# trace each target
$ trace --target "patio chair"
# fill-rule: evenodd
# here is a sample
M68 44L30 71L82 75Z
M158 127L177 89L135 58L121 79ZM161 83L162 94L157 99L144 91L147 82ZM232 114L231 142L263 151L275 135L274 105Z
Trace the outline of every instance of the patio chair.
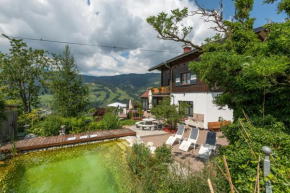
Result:
M147 142L146 147L148 147L150 150L151 154L154 154L156 149L157 148L153 146L153 142Z
M209 159L210 155L211 155L212 151L216 151L216 147L217 135L216 133L208 131L205 144L200 146L202 147L200 148L198 157L204 158L205 159Z
M196 146L196 145L199 135L199 129L197 128L192 128L188 139L187 137L186 139L182 141L181 145L179 147L180 150L187 152L192 144L194 145L194 151Z
M168 138L166 142L167 145L171 145L172 146L176 140L179 140L179 144L180 142L183 137L184 132L185 128L185 125L179 125L176 134L173 135Z

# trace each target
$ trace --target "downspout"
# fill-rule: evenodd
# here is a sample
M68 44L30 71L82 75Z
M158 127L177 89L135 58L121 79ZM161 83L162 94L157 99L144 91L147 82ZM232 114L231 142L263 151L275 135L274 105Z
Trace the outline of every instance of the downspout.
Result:
M170 80L170 95L172 95L173 99L172 100L174 105L174 96L172 94L172 86L173 78L172 67L169 67L166 62L164 62L165 66L170 69L170 77L171 75Z

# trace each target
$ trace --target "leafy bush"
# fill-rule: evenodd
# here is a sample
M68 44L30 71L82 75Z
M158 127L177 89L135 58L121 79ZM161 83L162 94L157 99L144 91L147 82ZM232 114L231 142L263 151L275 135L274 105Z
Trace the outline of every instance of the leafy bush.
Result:
M120 121L118 116L111 112L107 113L106 113L103 118L101 122L101 123L105 130L118 129L120 126Z
M290 164L289 160L290 154L290 136L284 132L285 129L282 123L276 121L271 116L267 116L264 121L260 118L253 118L251 122L240 119L237 123L225 126L221 129L229 141L229 145L219 149L220 155L217 162L222 163L222 155L226 156L229 168L231 172L232 181L239 192L254 192L258 161L258 157L261 156L260 167L260 181L261 191L265 192L265 182L263 179L263 162L264 154L261 150L263 146L269 146L273 152L270 157L271 163L271 173L269 177L271 181L273 189L273 192L290 192L290 184L289 180L290 176ZM224 187L225 192L229 192L229 188L225 181L219 185Z
M38 124L34 126L30 129L29 128L29 132L31 132L37 135L42 136L49 136L58 135L61 127L62 124L63 126L63 121L61 117L53 115L52 115L45 117L44 121L39 122Z
M93 114L96 110L95 108L90 108L88 111L89 114Z
M190 193L194 192L199 193L209 192L207 181L207 178L214 179L216 174L215 169L211 163L205 169L200 172L193 173L187 165L181 165L173 164L172 159L171 148L164 145L157 148L155 152L155 156L151 154L149 148L142 144L138 145L134 144L131 154L129 158L129 166L134 174L139 178L139 183L135 183L136 189L140 192L146 192L169 193ZM222 192L218 186L216 185L218 181L212 181L215 192Z
M171 129L176 129L177 125L181 118L183 118L186 116L185 112L185 108L189 107L188 106L188 104L184 103L180 103L179 107L178 105L176 105L170 104L170 97L167 97L162 100L161 104L160 104L156 106L151 109L151 113L157 118L164 118L166 123L167 124L168 124Z
M39 121L40 121L41 117L41 109L33 109L30 113L26 113L18 116L18 122L17 120L18 128L19 130L23 130L25 126L25 125L29 125L31 129L32 128L33 128L36 123L36 126Z
M163 145L159 147L157 147L155 151L155 155L157 160L163 163L172 163L173 159L172 158L171 150L172 152L172 147L167 147L163 142Z
M102 127L100 123L90 122L92 123L87 123L85 122L86 118L85 117L77 118L67 118L54 115L49 115L44 118L44 120L39 122L30 129L29 128L29 132L33 133L39 136L49 136L58 135L60 129L62 125L66 125L66 133L79 133L84 132L90 130L97 130L102 128L100 127Z

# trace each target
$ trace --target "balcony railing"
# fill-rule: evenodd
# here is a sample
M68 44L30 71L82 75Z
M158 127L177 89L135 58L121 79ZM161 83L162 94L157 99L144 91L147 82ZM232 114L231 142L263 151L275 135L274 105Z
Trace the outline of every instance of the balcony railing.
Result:
M167 86L162 86L164 87L153 88L151 89L152 93L152 95L169 95L170 93L170 88Z

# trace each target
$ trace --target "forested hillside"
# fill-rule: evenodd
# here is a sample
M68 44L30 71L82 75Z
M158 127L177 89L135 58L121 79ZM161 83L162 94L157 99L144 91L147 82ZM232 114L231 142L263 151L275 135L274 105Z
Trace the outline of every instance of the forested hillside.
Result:
M129 100L140 100L140 96L148 89L152 87L160 87L160 73L148 73L146 74L127 74L112 76L103 76L99 77L93 76L82 75L84 82L89 86L90 90L90 108L102 106L108 104L112 102L117 102L128 103ZM41 95L41 102L43 107L49 106L53 95L45 94L47 95Z

